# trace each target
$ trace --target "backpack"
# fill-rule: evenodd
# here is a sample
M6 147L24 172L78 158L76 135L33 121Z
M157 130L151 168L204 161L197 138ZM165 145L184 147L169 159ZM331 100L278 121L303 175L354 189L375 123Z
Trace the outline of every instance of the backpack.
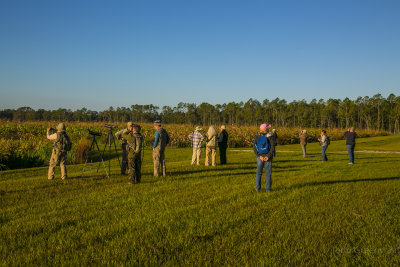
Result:
M326 144L329 145L330 145L330 139L327 135L326 137Z
M255 147L257 151L260 155L265 154L267 154L270 150L270 143L268 139L265 135L260 135L256 142L255 143Z
M55 143L55 148L57 148L62 152L67 152L71 150L72 148L72 143L67 134L63 133L58 133L58 139Z

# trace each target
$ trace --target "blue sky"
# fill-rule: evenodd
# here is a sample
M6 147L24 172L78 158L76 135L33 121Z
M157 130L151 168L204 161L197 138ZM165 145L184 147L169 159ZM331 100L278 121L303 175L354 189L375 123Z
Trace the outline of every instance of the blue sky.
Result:
M207 102L212 104L245 101L252 97L259 100L279 98L287 101L336 98L371 96L380 92L385 98L391 93L400 96L400 1L379 0L374 1L362 0L273 1L195 0L90 1L86 0L50 1L26 1L15 0L0 2L0 109L28 106L35 108L56 109L61 107L75 109L84 107L94 110L103 110L111 106L130 106L134 104L153 104L161 107L165 105L174 106L180 102L200 103Z

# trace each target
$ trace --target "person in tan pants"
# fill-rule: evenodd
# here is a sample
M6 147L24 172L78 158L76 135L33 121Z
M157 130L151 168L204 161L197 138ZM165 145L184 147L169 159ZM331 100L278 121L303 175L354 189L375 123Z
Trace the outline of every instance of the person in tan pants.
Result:
M165 154L165 149L170 140L170 138L166 130L161 127L161 121L159 120L155 120L157 121L154 121L153 125L156 131L155 136L155 138L153 144L153 157L154 171L153 175L156 177L160 175L160 170L161 168L162 176L166 176Z
M67 179L66 158L67 151L63 150L61 145L62 135L66 135L65 132L65 127L64 123L60 123L57 127L57 132L53 134L49 134L50 128L47 128L47 139L55 141L54 142L54 146L52 152L52 153L49 164L48 177L49 181L54 179L54 170L58 162L60 163L61 173L61 177L63 180Z
M207 133L206 146L206 151L205 166L209 166L209 158L211 153L211 156L212 166L216 166L216 147L217 143L216 140L217 136L217 132L214 126L210 126Z

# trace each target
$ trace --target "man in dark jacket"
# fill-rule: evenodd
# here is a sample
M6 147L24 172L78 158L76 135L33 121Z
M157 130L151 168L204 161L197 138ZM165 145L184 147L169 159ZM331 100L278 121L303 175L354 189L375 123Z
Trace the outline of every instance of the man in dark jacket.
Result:
M272 132L271 140L274 144L275 148L277 145L277 141L278 135L277 137L276 129L273 129ZM275 158L276 156L276 150L274 150L273 155Z
M257 158L257 164L255 191L259 192L261 188L261 177L263 168L265 169L266 183L266 193L271 191L272 182L271 178L272 166L273 152L274 154L275 147L274 143L271 137L267 137L267 128L271 128L271 125L263 124L260 127L260 134L256 136L253 145L253 150ZM262 151L262 144L265 139L266 143L264 146L266 149Z
M221 131L217 140L218 142L219 151L220 155L220 163L221 165L225 165L227 163L226 156L226 152L228 145L228 134L226 130L226 126L224 125L222 125L220 129L221 129Z
M352 127L351 127L344 133L344 137L346 138L347 152L348 150L349 160L349 164L354 164L354 156L355 140L357 138L357 134L354 132L354 128Z

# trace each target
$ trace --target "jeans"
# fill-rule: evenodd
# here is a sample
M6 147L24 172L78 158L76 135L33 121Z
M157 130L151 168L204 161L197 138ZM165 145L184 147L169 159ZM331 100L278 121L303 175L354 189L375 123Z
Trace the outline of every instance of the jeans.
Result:
M328 146L323 146L321 147L322 161L328 161L328 159L325 152Z
M256 181L255 188L257 191L261 189L261 177L263 168L265 169L266 183L266 191L270 191L271 189L272 183L271 176L272 166L272 162L268 161L262 161L258 156L257 158L257 164Z
M349 157L349 163L354 163L354 149L355 145L347 145L347 149Z

